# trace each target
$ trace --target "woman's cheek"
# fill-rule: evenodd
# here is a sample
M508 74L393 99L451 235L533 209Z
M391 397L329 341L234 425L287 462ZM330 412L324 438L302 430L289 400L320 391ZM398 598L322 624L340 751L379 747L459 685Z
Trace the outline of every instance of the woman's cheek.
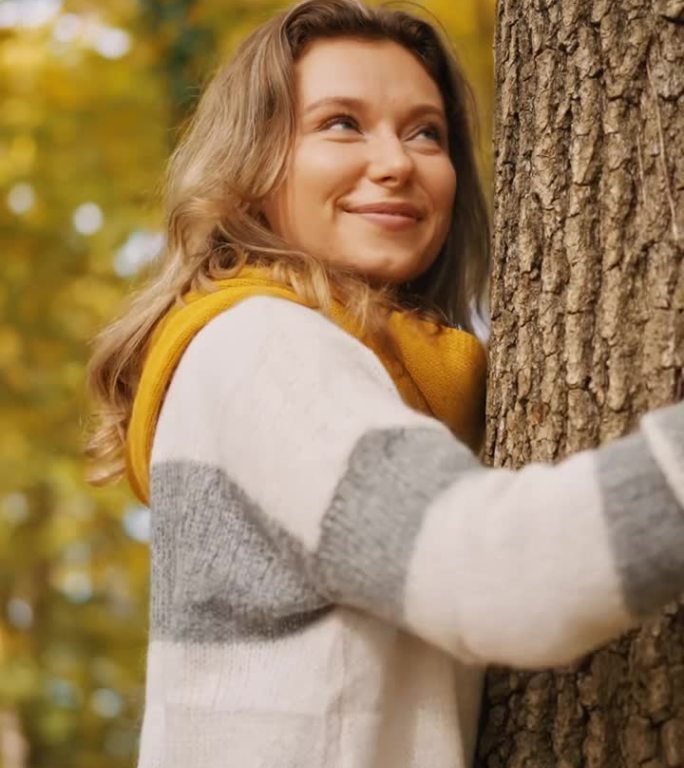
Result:
M321 142L302 158L302 164L313 177L317 184L331 187L353 183L363 172L363 164L360 151L355 145L335 142Z
M431 188L433 197L440 207L451 208L455 197L456 185L456 173L451 162L447 158L443 158L431 167L426 167L424 177L429 188Z

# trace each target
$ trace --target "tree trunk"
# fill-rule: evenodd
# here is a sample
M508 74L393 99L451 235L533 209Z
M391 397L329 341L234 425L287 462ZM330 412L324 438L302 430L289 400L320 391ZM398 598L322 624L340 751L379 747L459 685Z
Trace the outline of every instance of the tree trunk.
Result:
M637 424L640 413L684 396L684 267L681 244L684 221L684 0L499 0L496 40L495 201L487 458L493 465L518 467L531 461L553 461L624 434ZM661 617L568 668L532 674L493 669L487 678L477 763L488 768L666 767L684 766L684 612L673 606Z

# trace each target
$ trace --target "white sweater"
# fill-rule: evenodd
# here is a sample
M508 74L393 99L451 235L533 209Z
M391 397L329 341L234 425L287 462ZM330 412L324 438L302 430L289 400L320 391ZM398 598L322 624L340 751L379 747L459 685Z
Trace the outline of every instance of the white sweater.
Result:
M471 762L476 732L483 666L492 663L536 668L563 664L609 640L684 591L684 404L657 411L642 419L640 431L597 450L580 453L553 467L534 463L518 472L486 468L440 423L405 406L381 362L365 346L314 311L277 298L255 297L218 316L202 329L185 352L170 384L158 423L152 454L152 605L146 701L139 768L465 768Z

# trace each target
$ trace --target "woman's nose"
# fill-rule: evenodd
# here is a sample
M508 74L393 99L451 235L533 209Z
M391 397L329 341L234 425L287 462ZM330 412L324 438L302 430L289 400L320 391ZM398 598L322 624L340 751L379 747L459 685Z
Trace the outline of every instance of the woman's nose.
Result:
M370 179L377 183L393 186L402 186L411 175L414 169L414 162L403 143L396 135L384 135L369 143L368 147L369 155L367 172Z

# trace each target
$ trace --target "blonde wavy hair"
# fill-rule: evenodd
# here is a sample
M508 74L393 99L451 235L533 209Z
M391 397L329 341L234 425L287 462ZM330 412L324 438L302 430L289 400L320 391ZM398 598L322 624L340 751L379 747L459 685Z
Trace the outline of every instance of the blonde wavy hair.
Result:
M475 111L471 90L449 46L430 23L401 10L367 6L358 0L304 0L261 25L243 42L231 60L213 75L169 163L165 179L166 245L153 274L132 299L125 313L97 336L88 371L88 386L96 404L87 453L93 462L87 479L98 485L118 479L125 473L124 445L133 401L151 334L164 314L189 291L214 291L214 281L236 275L245 264L269 267L272 278L290 286L302 299L328 314L332 300L341 301L367 334L382 343L389 343L385 325L390 311L399 308L432 318L437 325L458 325L471 331L472 312L484 306L489 260L489 213L476 166L473 135ZM294 251L270 230L262 216L253 213L255 204L282 183L296 128L294 66L312 41L337 37L394 41L415 55L442 92L447 119L449 153L459 179L451 228L444 246L432 266L415 281L401 285L372 285L366 278L308 254Z

